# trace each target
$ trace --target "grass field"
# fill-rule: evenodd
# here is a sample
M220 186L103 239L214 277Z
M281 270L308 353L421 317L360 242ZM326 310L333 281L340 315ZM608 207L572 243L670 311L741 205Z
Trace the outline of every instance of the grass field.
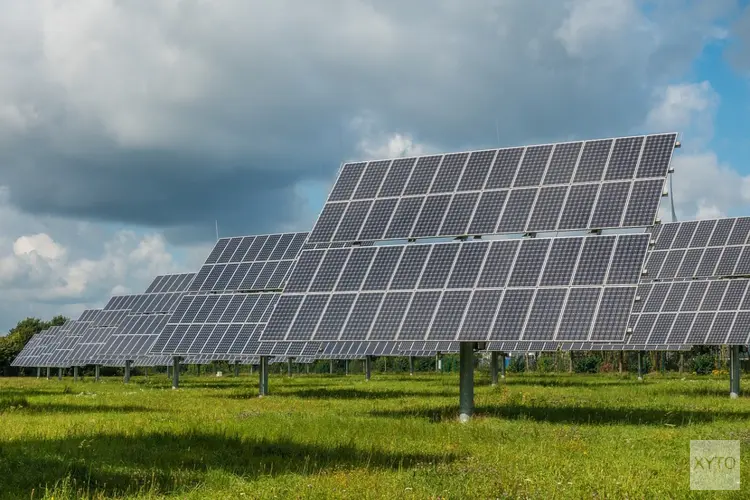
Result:
M165 374L134 378L127 387L118 379L79 382L24 378L0 379L0 498L139 497L222 498L473 498L748 498L750 482L750 397L730 401L726 377L649 378L641 384L628 375L512 375L495 389L478 373L475 400L478 414L470 424L458 424L458 377L453 375L376 375L367 383L362 376L271 376L269 397L257 399L257 377L183 377L181 390L171 391ZM705 493L689 491L689 441L693 439L739 439L743 443L742 488L740 492Z

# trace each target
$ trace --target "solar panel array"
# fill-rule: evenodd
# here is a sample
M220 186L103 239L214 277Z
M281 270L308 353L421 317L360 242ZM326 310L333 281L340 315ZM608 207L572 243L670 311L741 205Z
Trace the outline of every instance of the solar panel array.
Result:
M233 291L252 291L275 290L282 288L293 264L309 234L305 232L227 238L219 239L188 289L192 292Z
M10 366L23 367L33 367L37 366L36 362L38 358L41 347L41 344L45 339L48 334L48 330L45 330L32 336L12 362Z
M40 340L39 348L36 354L35 366L44 367L58 367L65 368L69 366L64 360L56 362L52 359L54 358L58 347L66 331L72 327L72 321L68 321L63 325L49 328Z
M224 238L217 242L190 288L191 292L183 297L168 319L150 350L155 355L168 354L210 360L240 361L246 358L269 354L294 356L299 354L299 347L271 342L263 346L258 340L276 306L280 294L278 290L286 285L288 275L308 236L306 232Z
M638 290L640 300L636 302L630 322L633 332L628 343L707 345L736 345L750 343L750 297L747 293L750 270L750 217L741 217L662 224L652 228L653 249L649 252L645 266L647 274Z
M320 359L361 359L367 356L390 356L399 355L398 344L394 342L330 342L322 345L322 348L316 356Z
M554 352L559 351L563 352L574 351L683 351L690 350L692 346L681 344L630 344L608 343L576 342L488 342L486 351L503 352L509 353L514 352Z
M743 217L664 224L655 227L653 231L654 247L645 266L648 272L647 279L660 281L669 280L682 280L750 276L750 245L747 238L750 233L750 217Z
M416 244L303 251L268 326L261 335L262 341L430 340L459 341L514 340L570 340L623 341L649 239L647 234Z
M676 134L655 135L500 149L344 164L310 236L309 243L318 243L481 234L533 232L651 226L654 222L676 140Z
M278 293L224 293L204 295L186 295L168 318L150 352L154 354L199 354L215 356L215 359L224 359L229 355L231 360L236 356L254 356L259 346L257 338L269 319L279 297Z
M180 299L186 292L196 274L192 273L157 276L143 294L118 296L112 297L102 312L92 317L93 325L97 329L90 329L87 335L99 335L90 342L82 342L79 351L72 356L83 359L89 363L119 363L128 360L133 361L147 354L166 324L168 318L176 308ZM83 349L89 344L96 344L96 348Z
M629 339L629 343L682 343L690 345L744 345L750 343L750 296L747 292L749 279L740 278L729 280L705 280L658 282L644 284L639 287L640 300L635 305L631 322L633 332Z
M419 342L404 342L400 343L398 349L400 353L404 355L421 356L426 354L433 355L439 353L459 353L460 344L456 342Z

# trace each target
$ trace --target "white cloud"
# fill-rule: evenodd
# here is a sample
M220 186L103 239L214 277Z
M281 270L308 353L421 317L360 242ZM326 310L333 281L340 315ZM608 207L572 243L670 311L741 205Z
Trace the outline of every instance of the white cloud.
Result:
M419 143L409 134L400 132L387 132L383 131L374 113L366 112L350 121L349 128L360 137L357 146L357 152L359 156L350 160L362 160L381 159L408 156L415 156L435 152L437 148L425 144Z
M677 152L673 161L675 169L673 185L674 189L675 202L679 219L705 218L707 213L726 215L730 215L735 211L745 206L750 199L742 188L750 183L750 176L744 176L729 165L721 162L713 151L700 152L683 154Z
M676 151L673 160L673 193L677 215L680 220L710 218L729 215L750 201L750 190L742 189L750 185L750 176L744 176L731 166L721 161L715 152L708 147L713 137L714 123L720 102L719 96L708 81L694 83L685 83L669 85L655 92L656 102L646 119L644 129L657 132L670 131L682 132L682 148ZM661 217L665 220L671 220L667 207L670 202L666 199L662 205Z
M605 56L614 58L633 51L633 46L657 42L655 35L658 28L650 23L642 13L638 4L632 0L580 0L566 3L568 14L554 34L570 56L581 58L589 58ZM622 39L629 39L627 44L622 43Z
M44 233L27 236L22 236L15 241L13 247L13 252L17 257L26 256L32 258L39 257L45 260L58 260L65 257L65 249L58 244L54 242L50 236Z
M720 97L707 80L699 83L685 83L669 85L656 91L655 96L657 104L648 114L646 121L646 126L649 130L665 132L672 131L685 131L686 139L683 144L686 149L695 151L705 147L707 143L713 136L713 123L720 101Z
M0 301L0 329L8 329L27 314L48 318L60 313L76 317L83 310L90 307L101 307L111 295L143 291L157 274L196 271L208 252L209 245L204 244L177 249L170 248L161 234L153 231L144 233L128 230L106 231L101 225L25 215L8 204L8 189L0 187ZM175 250L182 254L180 260L174 257Z

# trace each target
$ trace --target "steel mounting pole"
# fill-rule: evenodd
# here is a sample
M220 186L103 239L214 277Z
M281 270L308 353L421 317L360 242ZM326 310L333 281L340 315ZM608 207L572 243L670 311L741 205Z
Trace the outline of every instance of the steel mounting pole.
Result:
M179 388L179 380L180 370L179 361L179 357L175 356L173 357L172 372L172 388L175 390Z
M268 396L268 356L260 356L259 377L259 397Z
M642 352L638 351L637 355L638 373L638 380L641 381L643 380L643 376L642 357Z
M499 353L495 351L491 351L490 366L491 384L493 387L498 385L498 357Z
M473 399L474 391L474 354L473 343L467 342L460 342L460 396L459 400L460 406L459 420L463 423L468 422L473 414L474 408L474 403Z
M740 393L740 374L741 376L739 354L740 346L736 345L730 347L730 398L735 399L739 397Z

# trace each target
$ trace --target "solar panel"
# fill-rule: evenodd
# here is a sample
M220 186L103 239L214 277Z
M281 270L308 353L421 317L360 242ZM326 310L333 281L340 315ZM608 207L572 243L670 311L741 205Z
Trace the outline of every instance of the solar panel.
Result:
M305 232L225 238L219 239L198 273L185 290L192 292L247 291L259 291L281 289L284 285L291 268L309 233Z
M644 306L634 311L633 318L635 329L627 342L636 344L653 343L707 345L745 344L750 342L750 330L746 329L745 319L750 313L750 296L747 292L749 287L750 279L744 278L737 278L729 280L720 279L685 281L654 282L643 284L639 289L640 303Z
M747 240L750 232L750 217L670 223L657 226L652 234L654 241L654 249L650 252L645 267L648 273L643 281L662 280L708 278L729 278L750 276L750 244Z
M344 164L309 238L310 243L319 243L477 234L511 233L651 226L654 222L676 139L676 134L655 135L500 149Z
M476 241L377 246L367 273L348 285L348 292L338 292L328 283L347 273L349 262L360 262L357 254L374 250L365 246L331 250L304 250L300 257L300 274L295 270L290 279L294 289L284 291L268 326L260 335L259 341L380 340L451 340L474 341L524 339L530 336L536 339L556 340L561 317L567 331L578 331L581 340L602 341L623 340L649 238L648 233L612 236L587 236L553 239L499 240L490 242ZM539 288L539 282L545 274L552 242L574 253L575 268L564 272L554 271L556 286ZM336 276L326 274L323 282L316 281L329 255L334 252L344 265L337 268ZM579 302L581 290L592 292L591 308L582 311ZM474 322L482 326L473 329ZM575 244L564 240L578 240Z
M430 353L434 355L438 353L458 353L460 344L457 342L414 341L416 342L402 342L398 344L398 352L404 355L420 356L426 353Z
M635 327L629 342L698 345L746 344L750 334L745 326L750 300L747 296L748 280L750 273L750 216L663 224L655 227L651 232L654 245L647 258L645 268L647 273L638 292L640 299L636 304L631 322Z
M18 355L14 359L11 364L11 366L24 367L30 367L37 366L35 363L38 356L37 352L45 338L47 329L32 336Z
M74 325L67 325L72 321L68 321L64 325L52 327L43 333L33 360L34 366L45 367L58 367L65 368L70 366L63 361L55 361L55 355L66 330Z
M513 353L540 352L546 352L595 351L685 351L690 350L692 346L681 344L630 344L608 343L576 342L488 342L486 351Z

